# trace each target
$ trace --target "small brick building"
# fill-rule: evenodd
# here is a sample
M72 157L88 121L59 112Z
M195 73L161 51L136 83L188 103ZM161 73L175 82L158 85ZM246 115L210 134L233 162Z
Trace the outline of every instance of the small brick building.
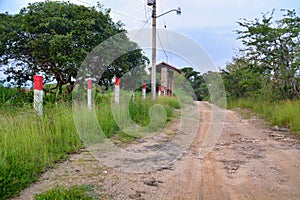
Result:
M166 95L173 96L174 94L174 72L175 72L179 74L183 74L184 73L177 68L165 62L162 62L156 65L156 71L161 74L161 83L160 81L161 87L161 92L163 96Z

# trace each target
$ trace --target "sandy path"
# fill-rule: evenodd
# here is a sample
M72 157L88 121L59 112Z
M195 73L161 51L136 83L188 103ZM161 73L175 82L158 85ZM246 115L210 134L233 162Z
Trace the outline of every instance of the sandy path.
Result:
M280 132L264 125L262 121L254 118L248 119L242 119L239 114L233 111L225 111L205 102L197 102L201 118L200 124L196 135L190 147L186 149L184 155L168 166L151 172L143 173L125 173L106 166L95 158L87 151L71 156L69 160L43 174L38 182L21 192L20 196L14 199L32 199L34 195L54 187L63 185L86 184L92 185L98 194L100 199L193 199L276 199L300 199L300 141L286 132ZM211 152L203 158L199 159L203 141L211 128L220 127L220 123L223 127L222 132ZM212 114L216 111L227 113L224 121L211 121ZM178 131L178 122L173 122L165 129L170 132Z

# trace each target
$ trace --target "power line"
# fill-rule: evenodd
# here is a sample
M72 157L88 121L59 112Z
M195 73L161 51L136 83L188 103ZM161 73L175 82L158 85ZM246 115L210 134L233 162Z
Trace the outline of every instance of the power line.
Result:
M138 18L133 17L119 12L112 10L111 11L111 12L117 14L117 15L121 15L121 16L129 18L140 22L144 22L144 21Z
M166 57L166 62L168 62L168 56L161 41L160 34L159 36L159 32L157 32L157 35L161 46L164 53Z
M142 32L143 32L147 29L150 24L150 20L148 20L150 19L146 20L146 23L145 21L142 27L139 32L138 32L134 38L135 40L139 39L137 38L143 35Z
M166 31L165 30L166 38L166 42L167 44L166 43L168 50L170 47L169 38L167 29L166 20L165 16L163 16L164 27ZM161 9L162 13L164 13L163 2L163 0L160 0L161 4ZM172 58L171 53L169 53L170 61L171 65L172 63ZM166 54L167 60L168 58L168 57ZM165 55L166 53L164 50Z
M144 3L143 3L137 0L128 0L133 3L134 3L139 6L143 6L142 7L146 4ZM144 0L144 2L145 2L145 1Z
M133 1L129 1L131 0L127 1L133 6L136 8L140 9L144 7L144 5L142 5L138 4Z
M96 6L88 2L80 0L75 0L77 1L84 4L91 6Z

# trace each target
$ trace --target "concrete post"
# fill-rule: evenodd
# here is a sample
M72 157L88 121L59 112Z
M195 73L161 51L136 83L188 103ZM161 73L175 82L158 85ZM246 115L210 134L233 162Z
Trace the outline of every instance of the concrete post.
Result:
M38 75L34 75L34 101L33 106L34 108L37 112L39 116L42 116L43 114L42 108L43 104L43 77Z

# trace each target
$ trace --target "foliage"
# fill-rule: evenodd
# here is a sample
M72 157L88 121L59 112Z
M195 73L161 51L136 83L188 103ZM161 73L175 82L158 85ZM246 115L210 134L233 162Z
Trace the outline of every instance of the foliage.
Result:
M130 118L133 122L142 127L145 127L151 123L151 119L149 115L149 111L151 107L158 104L162 106L165 110L167 115L167 121L174 115L172 110L180 108L180 103L176 98L164 97L157 98L154 102L149 98L143 101L140 94L135 94L135 100L130 102L124 106L120 107L121 111L117 113L121 115L120 117L124 122L126 127L126 119ZM112 105L111 99L112 95L105 94L97 97L99 103L100 102L96 108L96 115L97 113L99 123L106 137L110 138L117 133L120 137L120 139L128 139L128 136L124 135L121 130L116 121L115 117L112 112ZM156 129L159 127L150 127L153 129L147 131L151 131ZM128 117L126 113L130 114Z
M299 119L300 107L300 101L284 101L273 103L264 102L260 101L256 101L252 99L245 99L241 99L232 101L229 102L230 108L237 108L235 107L250 109L254 111L254 112L267 119L274 125L287 127L288 128L292 131L296 133L300 134L300 123Z
M251 66L255 65L248 59L244 57L235 57L230 64L226 65L226 69L221 70L222 79L223 79L225 87L226 87L227 97L232 98L240 98L252 96L259 97L262 93L266 91L263 86L264 84L264 76L254 67Z
M194 91L195 96L195 100L199 100L200 101L204 99L207 99L208 95L208 90L204 79L200 72L194 71L193 68L189 67L184 67L186 68L182 68L181 71L184 72L184 75L186 79L187 79Z
M2 107L13 106L11 105L15 106L13 107L26 106L33 101L33 93L30 91L25 91L24 89L18 88L6 88L0 85L0 108Z
M236 31L239 35L238 39L241 39L246 48L241 51L245 54L239 58L234 58L232 62L228 64L223 72L223 76L226 86L230 91L230 95L237 97L245 97L254 95L258 95L267 101L274 100L300 98L299 78L300 62L300 18L294 10L288 10L282 18L276 21L273 18L273 12L262 16L262 19L256 19L255 21L243 20L237 23L244 29Z
M91 194L93 191L93 189L88 185L76 185L69 188L59 187L61 188L55 188L50 190L46 192L35 196L35 200L54 200L52 199L59 200L90 200L97 199Z
M209 97L209 101L212 103L224 108L226 107L226 94L222 78L220 73L219 72L215 72L209 71L207 73L203 74L203 77L205 81L207 89L207 96Z
M67 154L78 151L83 145L77 132L74 122L74 114L69 103L46 103L43 108L43 117L38 117L32 108L32 104L25 103L21 104L17 107L6 100L0 103L0 167L0 199L5 199L14 195L37 180L38 176L48 168L53 166L53 163L65 159ZM128 135L122 131L115 121L112 111L111 102L112 94L99 94L95 98L96 104L95 108L99 123L107 138L115 137L124 142L133 141L135 137ZM135 102L130 102L129 110L131 119L140 126L144 126L150 123L149 111L153 105L159 104L165 108L168 119L174 115L173 110L180 108L180 102L175 98L159 98L155 101L151 101L148 97L146 101L141 101L141 95L136 94ZM17 89L0 88L0 95L5 99L10 99L5 95L12 96L19 94ZM86 113L82 112L80 117L90 116L90 112ZM159 127L150 127L149 131L155 130ZM21 99L16 96L16 101ZM52 192L45 197L51 196ZM159 123L153 125L161 125L160 121ZM68 191L66 195L70 195ZM57 194L55 191L53 195Z
M26 108L15 110L6 109L0 111L1 115L0 120L0 191L1 198L6 198L16 193L37 179L38 175L55 162L65 158L67 153L78 151L82 146L76 131L73 119L72 111L68 105L50 105L45 107L44 108L44 114L43 118L39 118L33 110Z
M13 15L6 13L0 14L0 63L4 72L7 76L6 81L14 85L19 86L25 85L27 80L32 81L34 74L39 73L45 77L45 82L50 82L54 80L58 83L50 91L57 89L61 94L63 85L67 85L65 93L70 94L75 84L74 81L85 57L99 44L114 35L125 31L122 27L121 23L114 23L110 16L110 10L103 9L100 4L96 7L86 7L73 4L68 2L45 1L31 4L27 7L22 9L19 14ZM146 59L137 45L129 40L128 37L123 37L123 44L131 46L134 51L122 56L109 65L102 78L99 83L105 86L110 84L114 76L120 76L136 66L142 65ZM106 68L107 66L98 66L98 68ZM108 53L113 54L113 52Z

